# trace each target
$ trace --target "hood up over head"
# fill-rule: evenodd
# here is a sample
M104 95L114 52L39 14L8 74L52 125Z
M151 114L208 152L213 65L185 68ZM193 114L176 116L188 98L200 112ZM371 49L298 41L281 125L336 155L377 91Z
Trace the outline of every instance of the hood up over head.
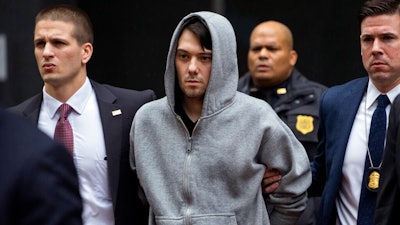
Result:
M236 37L231 23L224 17L218 14L211 12L201 11L203 12L198 12L192 13L183 18L177 26L173 34L171 41L167 58L166 69L164 77L165 85L165 90L168 101L172 109L174 109L176 93L175 88L179 88L176 80L175 58L178 41L183 30L186 24L196 17L209 29L212 41L212 66L210 78L203 102L202 117L212 114L224 108L232 102L236 92L239 75L238 72L236 45Z

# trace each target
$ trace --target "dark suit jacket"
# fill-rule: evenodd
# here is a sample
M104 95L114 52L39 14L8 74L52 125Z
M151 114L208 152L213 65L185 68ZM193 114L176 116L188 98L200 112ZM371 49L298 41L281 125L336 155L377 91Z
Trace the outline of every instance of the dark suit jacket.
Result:
M95 92L102 122L103 129L106 148L108 169L109 182L113 204L115 220L115 225L140 224L148 224L141 221L147 221L147 210L138 198L138 183L136 175L130 168L129 159L129 150L130 146L129 139L129 133L133 118L137 110L144 104L155 99L156 97L153 91L149 90L143 91L137 91L119 88L108 85L102 85L91 80L92 86ZM41 93L10 109L21 114L37 124L43 97ZM122 114L117 116L112 116L112 111L121 109Z
M311 196L320 194L322 193L319 213L317 219L317 224L334 224L336 216L335 200L337 196L342 177L342 168L346 149L349 137L357 111L367 87L368 81L368 77L362 77L339 86L331 87L323 94L320 107L320 121L318 153L311 165L313 177L313 182L309 190Z
M49 225L81 225L82 202L79 191L79 184L77 175L71 155L60 145L51 140L48 136L41 132L33 125L24 119L0 109L0 224L5 225L30 225L34 224Z
M400 202L400 95L393 101L389 117L389 124L386 139L386 146L381 169L380 190L377 197L377 205L375 213L375 225L387 225L398 224L400 221L400 214L397 209L398 205Z

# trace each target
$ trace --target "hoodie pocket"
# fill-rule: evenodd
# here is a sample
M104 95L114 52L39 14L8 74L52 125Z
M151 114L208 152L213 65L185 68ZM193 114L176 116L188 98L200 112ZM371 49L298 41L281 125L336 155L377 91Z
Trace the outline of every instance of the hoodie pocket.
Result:
M190 223L188 224L195 225L237 225L236 217L234 214L228 213L224 213L226 214L210 214L192 215L190 218ZM174 218L160 217L156 217L156 221L158 225L181 225L185 224L185 222L183 218Z

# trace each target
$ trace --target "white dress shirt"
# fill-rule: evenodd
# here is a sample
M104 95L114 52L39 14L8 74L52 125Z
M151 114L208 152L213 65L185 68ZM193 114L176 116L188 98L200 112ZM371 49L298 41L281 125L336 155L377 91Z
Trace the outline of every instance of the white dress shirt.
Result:
M100 114L95 94L87 77L85 83L66 103L70 105L73 109L68 118L73 130L74 144L73 158L77 169L80 185L80 191L83 201L83 221L85 225L114 225L114 219L111 195L109 190L105 144ZM62 103L47 94L43 87L43 100L40 112L38 127L52 138L53 138L55 127L60 114L56 111Z
M339 194L336 200L336 207L338 214L336 222L337 225L352 225L357 224L358 208L361 191L361 185L363 177L365 161L367 152L368 140L370 126L372 115L377 106L377 97L381 94L375 86L369 80L367 90L359 106L348 141L342 169L342 180L339 189ZM392 103L394 99L400 92L400 86L398 85L386 94L390 101ZM387 119L388 118L391 106L390 103L386 108ZM378 165L373 165L377 167Z

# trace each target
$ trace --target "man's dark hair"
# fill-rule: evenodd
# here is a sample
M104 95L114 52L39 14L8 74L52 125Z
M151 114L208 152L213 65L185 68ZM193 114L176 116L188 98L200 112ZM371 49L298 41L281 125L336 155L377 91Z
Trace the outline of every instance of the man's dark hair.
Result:
M195 17L194 17L186 23L183 28L182 31L185 29L189 29L192 32L200 39L200 43L203 49L207 49L212 50L212 43L211 36L209 30L203 22L199 18Z
M382 15L386 14L391 15L396 13L400 13L400 0L368 0L366 1L365 1L362 7L358 16L358 20L360 24L366 17Z
M37 14L35 22L36 24L40 21L45 20L62 21L68 23L72 23L74 26L74 31L72 35L75 39L76 38L79 44L87 43L88 42L92 44L94 40L93 27L89 17L86 12L79 8L71 5L60 4L62 5L54 5L49 7L42 10Z

